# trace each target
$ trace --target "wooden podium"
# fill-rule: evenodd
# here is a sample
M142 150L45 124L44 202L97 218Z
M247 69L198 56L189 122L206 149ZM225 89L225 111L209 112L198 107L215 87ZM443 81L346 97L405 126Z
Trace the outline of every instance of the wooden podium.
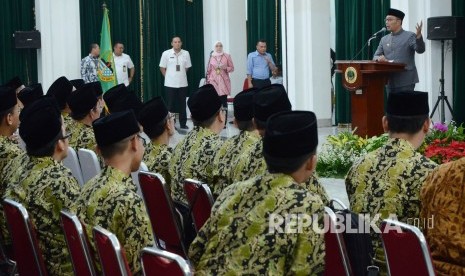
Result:
M382 118L384 114L384 87L388 80L389 74L393 72L403 71L406 64L387 62L380 62L368 60L357 60L353 61L343 60L339 60L334 63L338 66L336 72L342 73L342 78L343 86L351 92L351 103L352 129L357 128L355 133L362 137L366 136L371 137L384 133L382 126Z

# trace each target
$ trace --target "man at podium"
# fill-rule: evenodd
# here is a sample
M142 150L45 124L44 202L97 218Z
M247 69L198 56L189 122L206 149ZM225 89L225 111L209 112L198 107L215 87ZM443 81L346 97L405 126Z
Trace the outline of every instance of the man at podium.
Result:
M405 70L403 71L391 73L388 81L387 88L389 93L395 93L405 91L413 91L416 83L419 82L417 70L415 64L414 56L416 52L420 54L425 51L425 43L422 36L422 21L416 24L416 33L404 30L402 27L402 22L405 15L402 11L394 9L389 9L385 19L386 29L392 33L390 33L381 38L379 45L374 55L373 60L384 62L393 62L406 64Z

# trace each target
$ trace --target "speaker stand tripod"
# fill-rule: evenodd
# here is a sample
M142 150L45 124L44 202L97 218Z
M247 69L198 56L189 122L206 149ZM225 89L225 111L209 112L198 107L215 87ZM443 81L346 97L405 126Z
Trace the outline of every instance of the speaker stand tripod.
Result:
M440 114L440 119L441 123L445 123L445 103L446 103L450 112L452 116L452 118L454 118L453 111L450 103L445 95L444 88L444 40L441 40L441 77L439 81L440 81L440 90L438 98L431 113L430 118L432 118L435 112L438 107L439 103L441 103Z

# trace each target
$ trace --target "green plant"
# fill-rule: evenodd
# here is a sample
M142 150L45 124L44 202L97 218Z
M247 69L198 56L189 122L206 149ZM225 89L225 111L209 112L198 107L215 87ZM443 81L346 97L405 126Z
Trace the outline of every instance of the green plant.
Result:
M328 136L326 142L323 144L318 156L318 161L316 169L319 176L322 177L328 177L343 178L356 160L367 153L381 147L387 141L388 137L386 134L378 137L374 137L367 139L361 137L355 134L355 130L352 132L342 132L336 135L332 135Z

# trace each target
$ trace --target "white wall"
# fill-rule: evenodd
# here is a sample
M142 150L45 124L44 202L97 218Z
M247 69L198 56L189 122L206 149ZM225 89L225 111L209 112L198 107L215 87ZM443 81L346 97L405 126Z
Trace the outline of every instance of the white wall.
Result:
M327 126L331 125L331 91L330 68L330 2L317 0L281 0L282 6L282 27L283 33L282 37L283 51L283 73L289 96L291 102L294 110L309 110L314 112L317 116L319 126Z
M41 49L37 49L38 59L38 80L42 85L45 93L54 80L61 76L65 76L69 79L73 79L80 78L80 62L81 58L80 39L80 27L79 0L35 0L37 29L41 32Z
M213 49L214 42L220 40L223 44L223 50L231 55L235 69L230 75L232 88L231 95L233 96L242 91L243 83L246 76L247 45L246 36L246 0L203 0L204 24L204 43L205 65L207 65L210 53Z

